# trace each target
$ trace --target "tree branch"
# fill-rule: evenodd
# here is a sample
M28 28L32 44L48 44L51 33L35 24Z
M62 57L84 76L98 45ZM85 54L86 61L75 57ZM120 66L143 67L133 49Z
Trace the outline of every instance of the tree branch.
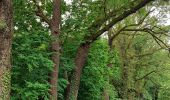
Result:
M159 38L155 35L153 34L155 33L157 33L151 30L148 30L148 32L155 40L160 46L161 47L163 48L159 42L160 42L166 47L167 47L168 50L169 48L169 46Z
M141 80L147 78L150 74L155 73L159 74L158 73L158 72L167 71L165 70L170 70L170 69L169 69L164 68L160 70L156 69L148 73L141 77L137 79L134 80L136 81Z
M155 70L154 70L150 72L140 78L134 80L136 81L141 80L145 78L151 74L157 71Z
M126 30L126 28L134 26L138 26L142 24L148 15L152 12L154 12L152 11L154 10L150 11L140 20L139 21L137 24L133 24L127 25L122 28L115 34L111 37L111 41L113 41L122 31Z
M162 45L160 43L162 43L165 47L169 49L169 46L154 34L160 34L160 33L158 33L152 30L152 29L149 29L149 28L142 28L142 29L124 29L123 31L141 31L141 32L146 32L149 33L157 43L158 45L163 48L163 49L164 47L162 47ZM165 33L163 33L164 35ZM161 42L159 43L159 42ZM161 32L162 33L162 32Z
M37 1L38 0L33 0L34 3L37 9L36 14L38 16L42 19L42 21L46 22L49 26L51 26L51 22L49 18L43 13L43 10L39 5Z
M116 16L112 18L112 19L109 24L105 26L93 34L94 30L97 30L95 29L100 27L90 27L89 32L90 30L91 34L90 36L86 36L85 38L86 42L90 43L94 41L102 34L106 31L108 30L114 25L120 21L124 19L130 15L134 13L143 7L147 4L151 2L151 1L155 1L153 0L142 0L141 2L127 10L123 11L124 12L119 15L118 14L117 12L116 15ZM100 20L106 19L104 18ZM102 22L108 21L106 20ZM99 20L99 24L100 26L100 22Z
M158 51L162 50L164 48L158 48L160 49L152 50L152 52L150 52L143 54L131 56L130 55L129 59L132 59L136 57L143 57L151 55Z

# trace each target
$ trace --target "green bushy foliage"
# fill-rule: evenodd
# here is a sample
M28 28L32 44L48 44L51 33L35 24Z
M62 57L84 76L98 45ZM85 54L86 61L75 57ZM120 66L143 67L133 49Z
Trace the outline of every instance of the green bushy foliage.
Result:
M12 56L13 54L12 63L13 61L12 74L12 100L20 100L18 99L27 100L36 100L39 98L44 98L47 100L47 99L49 95L48 93L50 85L49 86L48 79L48 75L50 70L51 72L53 64L51 60L49 59L51 54L49 51L50 35L49 37L48 33L38 32L40 33L27 33L15 34L13 45Z
M49 79L49 74L52 69L53 65L53 63L50 59L51 54L49 45L51 41L50 35L47 33L43 32L31 33L24 32L22 33L16 33L14 39L12 51L12 56L13 54L12 60L13 64L12 71L12 90L11 99L14 100L37 100L42 98L44 100L49 100L49 91L50 85L48 81ZM64 89L65 89L67 85L67 81L64 79L59 77L58 84L58 96L60 99L64 98L63 93L64 95Z
M79 93L79 97L78 95L79 100L101 100L103 92L106 87L109 87L108 91L111 90L113 94L113 87L109 85L108 78L111 69L107 67L108 59L109 59L108 52L109 49L106 41L104 40L100 40L96 42L95 42L90 49L89 56L88 54L88 59L85 67L83 71L83 75L82 75L80 88Z

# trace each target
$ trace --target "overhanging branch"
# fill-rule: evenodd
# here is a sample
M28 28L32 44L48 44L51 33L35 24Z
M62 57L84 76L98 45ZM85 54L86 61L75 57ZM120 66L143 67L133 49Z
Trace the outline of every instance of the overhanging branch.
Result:
M141 80L147 77L151 74L157 71L155 70L154 70L150 72L140 78L134 80L136 81Z
M169 49L169 46L154 34L160 34L160 33L166 35L165 33L162 32L159 32L159 33L158 32L156 32L153 30L148 28L142 28L142 29L124 29L123 31L141 31L141 32L146 32L150 34L160 47L164 48L164 47L162 47L162 45L161 44L163 44L164 46ZM160 43L162 43L160 44Z
M157 69L154 70L149 72L143 76L137 79L134 80L136 81L140 80L145 79L150 75L154 73L160 74L158 73L160 72L164 72L162 71L170 70L170 69L164 68L160 69L159 70Z
M116 16L112 18L112 19L109 24L106 25L102 28L93 34L93 30L95 30L97 28L98 30L99 27L91 27L90 26L89 31L92 31L90 36L86 36L85 38L86 42L90 42L90 43L94 41L102 34L106 31L108 30L114 25L120 21L124 19L130 15L134 13L143 7L147 4L151 2L151 1L155 1L153 0L142 0L141 2L127 10L123 11L124 12L118 15L118 13L116 13ZM106 20L102 22L108 21ZM105 18L101 19L102 20ZM99 24L100 26L100 23Z
M152 55L157 52L165 48L160 48L158 49L152 50L152 53L151 51L143 54L130 56L129 59L132 59L138 57L143 57L147 56Z
M121 32L126 30L127 28L135 26L139 26L142 25L142 24L146 18L148 15L149 17L149 14L154 10L150 11L141 19L140 19L138 23L134 24L127 25L122 28L115 34L111 37L111 41L113 41L120 33L121 35Z

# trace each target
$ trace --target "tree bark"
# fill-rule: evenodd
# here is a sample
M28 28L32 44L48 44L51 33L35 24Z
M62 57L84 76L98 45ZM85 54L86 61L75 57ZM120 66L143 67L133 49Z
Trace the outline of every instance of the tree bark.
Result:
M12 30L13 24L13 17L12 13L13 15L12 8L12 0L0 0L0 100L10 100L10 94L11 82L10 84L11 78L11 71L10 73L11 67L11 46L12 38L13 28Z
M90 44L86 43L84 44L82 44L78 49L75 60L75 67L72 77L70 87L70 89L67 97L66 100L77 100L78 91L79 89L80 79L82 71L83 68L86 61L87 55L88 57L88 52Z
M52 60L54 64L53 69L53 71L51 73L50 82L51 86L50 93L51 95L50 100L57 100L57 87L59 67L60 57L60 49L59 51L60 47L59 41L60 27L61 15L60 11L61 13L60 9L61 1L59 0L54 0L53 16L50 25L51 23L50 27L53 40L54 39L51 44L53 54L52 56Z

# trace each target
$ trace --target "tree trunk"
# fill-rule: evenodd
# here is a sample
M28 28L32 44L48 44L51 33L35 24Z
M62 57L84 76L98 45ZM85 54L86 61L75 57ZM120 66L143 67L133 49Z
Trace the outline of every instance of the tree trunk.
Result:
M87 58L88 54L88 52L90 44L86 43L84 44L82 44L78 49L75 60L75 67L72 77L70 85L70 90L68 94L68 98L65 99L67 100L77 100L78 91L79 89L80 79L82 71L83 68Z
M50 99L53 100L57 100L57 87L59 67L60 57L60 51L59 53L60 49L59 51L60 47L59 40L60 28L60 24L61 16L60 9L61 1L59 0L54 0L53 16L52 20L51 21L51 30L52 38L55 40L53 40L51 45L53 54L52 56L52 60L54 64L53 71L51 73L51 77L50 81L51 87L50 91L51 97Z
M103 100L111 100L109 98L109 94L107 90L105 89L104 88L103 95Z
M13 15L12 8L12 0L0 0L0 100L10 100L10 94L11 82L10 84L11 78L11 72L10 74L11 66L11 60L10 62L11 56L10 58L11 54L11 44L13 29L12 30L13 24L13 20L12 15L13 17L12 13Z
M144 89L142 89L144 85L144 81L143 83L142 80L139 80L135 82L135 88L136 92L135 96L136 94L136 99L141 100L145 99L144 98L142 91L143 92L142 90Z
M112 55L113 51L114 51L113 42L112 35L115 35L112 33L112 29L109 29L107 36L108 34L108 41L109 49L108 54ZM107 90L108 88L109 87L104 87L103 94L103 100L109 100L109 95L110 95ZM110 57L109 58L107 66L108 68L112 68L113 66L112 59L114 59L114 57L112 56ZM108 75L107 77L107 81L109 84L110 80L110 78Z
M119 38L121 39L118 41L120 46L120 52L122 61L121 72L122 84L123 86L122 87L121 94L123 99L127 99L128 97L128 80L129 82L128 77L128 70L129 72L128 65L127 53L126 46L126 38L127 37L123 36Z
M121 70L122 84L123 82L122 91L122 98L126 100L133 100L135 99L135 95L136 91L134 88L134 75L135 69L134 71L134 66L130 61L130 59L128 59L128 40L127 42L128 37L124 36L122 36L119 42L120 44L120 50L122 62Z
M128 79L128 71L127 73L128 69L127 67L128 67L126 62L123 48L121 48L122 52L122 59L123 59L121 72L122 72L121 78L122 76L123 87L122 85L123 89L122 94L124 96L121 96L125 99L127 99L128 85L127 83Z
M69 84L67 84L67 87L65 89L64 96L66 100L68 98L68 94L70 91L70 78L67 73L67 71L65 71L64 74L64 79L66 79L67 80Z
M158 100L159 92L159 87L160 86L156 85L152 87L151 86L152 94L152 100Z

